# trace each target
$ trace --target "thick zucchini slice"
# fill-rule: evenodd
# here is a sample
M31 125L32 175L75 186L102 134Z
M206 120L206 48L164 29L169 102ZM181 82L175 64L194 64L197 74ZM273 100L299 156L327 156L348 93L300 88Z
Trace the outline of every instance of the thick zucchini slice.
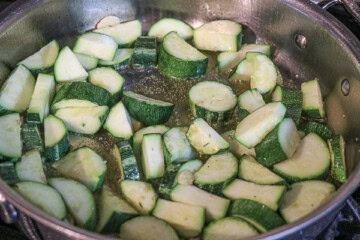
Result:
M46 213L53 217L61 220L65 218L67 213L66 207L63 199L58 191L51 187L42 183L27 181L23 182L20 182L14 185L13 189L20 194L23 198L31 203L38 208L42 210Z
M331 175L338 181L342 183L345 183L347 179L346 169L345 152L345 144L346 144L342 136L340 135L336 135L331 138L332 139L328 139L328 143L332 165L331 166Z
M191 26L184 22L178 19L174 18L162 18L151 26L149 30L147 35L156 37L157 41L162 41L165 36L169 33L172 32L176 32L179 36L185 40L190 40L193 36L193 29Z
M21 161L20 161L16 163L16 169L17 175L20 181L31 181L38 182L46 184L47 182L43 167L43 165L40 153L36 148L35 150L29 151L22 155Z
M202 239L205 240L231 240L249 237L257 235L258 231L248 223L240 218L236 217L225 217L227 218L220 219L216 221L212 222L204 229Z
M320 87L319 83L317 79L314 80L305 82L301 84L301 90L303 94L303 111L305 115L314 118L324 118L326 114L324 109L322 96Z
M273 229L281 226L285 224L284 220L274 211L270 208L264 205L254 201L246 199L237 199L239 200L234 200L230 206L229 211L229 215L233 217L240 217L250 223L258 229L262 233L269 231Z
M5 116L0 116L0 156L2 156L10 158L20 158L22 153L23 144L21 138L21 121L20 116L17 112L12 114L4 115Z
M140 170L137 162L132 148L128 141L124 140L124 141L117 142L116 145L118 148L120 156L120 162L122 170L124 175L124 179L139 180L140 180Z
M54 74L57 82L81 81L86 81L88 74L70 48L66 46L60 52L56 60L54 67Z
M196 153L190 144L187 138L186 137L186 132L188 131L188 127L175 127L166 132L163 136L164 149L164 153L167 165L173 162L184 162L194 158Z
M45 151L44 150L44 147L42 138L37 124L33 123L24 123L21 127L21 135L23 142L23 150L26 151L30 150L37 149L41 152Z
M49 184L57 190L61 195L65 202L67 208L75 220L76 224L77 225L88 230L93 230L96 225L96 210L94 198L91 192L82 184L76 181L70 179L60 178L49 178Z
M239 173L238 177L245 180L249 182L252 182L258 184L268 185L281 184L285 184L285 180L279 176L274 173L270 170L259 163L252 157L247 155L243 155L240 159L239 169Z
M169 224L162 220L151 216L139 216L128 221L121 225L120 230L120 239L137 240L158 240L160 235L162 239L171 240L179 240L177 234L173 228Z
M268 185L259 185L255 183L245 181L238 179L233 180L228 186L224 188L223 193L226 197L233 200L236 199L247 199L252 200L265 205L272 209L272 210L277 211L278 207L279 207L278 203L286 189L286 186Z
M229 78L230 81L243 81L247 82L251 80L251 75L252 75L254 71L253 67L253 63L248 60L246 58L242 60L241 61L237 66L236 68L232 73Z
M287 159L291 157L297 149L300 144L301 140L295 125L294 121L290 118L284 118L279 124L279 125L268 134L266 136L261 143L255 146L256 158L258 162L265 166L269 167L277 163Z
M142 23L138 20L134 20L132 21L121 23L116 25L103 28L94 30L94 32L105 34L113 38L119 46L120 48L124 48L133 46L138 37L142 36Z
M275 102L282 102L285 106L287 109L285 116L287 118L292 118L296 124L297 125L299 124L301 116L302 111L303 99L303 95L301 91L297 89L287 88L279 86L277 86L274 91L272 95L272 101Z
M274 165L273 168L274 172L278 174L286 179L290 181L299 181L317 179L325 178L329 171L331 163L329 150L327 144L321 137L314 133L310 133L302 139L300 145L292 157L284 161Z
M8 162L0 162L0 179L1 179L8 184L13 184L18 182L19 180L19 178L18 178L15 166L15 163L11 161L6 161Z
M112 94L112 95L115 100L119 99L125 80L119 73L112 68L110 67L100 67L102 68L97 68L90 71L89 74L89 82L95 85L105 89Z
M27 122L38 123L36 124L42 123L44 118L49 114L50 110L50 105L52 101L55 94L55 85L56 87L54 76L46 74L39 74L36 82L35 87L26 116Z
M98 218L98 222L96 228L96 232L107 233L118 233L122 224L132 218L138 215L137 211L123 199L114 194L108 186L104 186L99 197L97 199Z
M241 94L238 98L238 116L240 121L244 119L246 117L251 113L264 106L265 102L260 92L256 89L249 89L251 90L247 90Z
M95 151L88 147L81 147L76 150L69 153L64 157L52 165L59 173L66 177L71 178L78 181L82 183L90 189L90 191L94 192L102 186L107 168L106 163L101 156L96 153Z
M112 61L108 61L100 60L99 63L100 66L111 67L117 71L129 65L131 61L133 56L134 50L129 48L125 48L121 49L122 48L118 49L117 50L114 58Z
M156 217L164 220L174 227L177 232L182 236L187 238L194 237L198 236L201 232L205 222L205 208L198 206L191 205L177 202L173 202L161 199L159 199L152 214Z
M79 36L77 40L73 49L74 53L82 54L97 58L102 60L111 61L114 59L118 46L114 39L104 34L92 32L88 32Z
M311 122L306 122L300 125L299 130L303 131L306 134L308 134L312 132L317 134L325 140L327 140L331 138L333 134L331 130L324 124L319 123L310 121Z
M124 198L142 214L145 215L150 213L154 208L158 197L151 184L150 184L146 182L131 180L123 180L120 184L120 188Z
M230 130L220 135L229 143L230 146L229 151L235 155L238 158L245 154L251 156L255 157L256 155L254 148L249 149L240 143L235 139L235 130Z
M109 104L112 99L112 95L108 91L101 87L92 84L87 82L74 82L63 85L57 93L52 103L51 110L55 112L60 109L66 108L87 107L93 107L98 106L105 105Z
M99 58L98 60L97 58L82 54L74 53L76 57L85 70L88 71L93 69L96 68L99 62Z
M18 63L23 65L33 72L38 72L51 68L54 64L59 52L59 46L56 40L53 40L43 47L37 52Z
M114 25L120 24L121 21L119 17L115 16L108 15L110 16L106 16L100 19L99 22L95 25L95 29L100 29L112 26L116 26Z
M175 106L174 104L158 100L147 97L130 91L124 91L123 96L123 102L129 112L134 118L148 126L151 125L162 124L167 122L171 116Z
M130 139L133 135L134 131L132 125L130 116L122 102L121 101L114 105L111 109L104 125L104 128L108 130L114 137L118 137L124 139Z
M196 118L190 126L188 131L187 131L186 135L191 145L201 154L206 154L211 155L229 149L229 143L222 138L214 129L209 126L207 122L200 118Z
M237 102L236 96L233 91L230 87L215 81L204 81L195 85L190 89L189 94L190 108L194 116L205 119L207 122L212 123L222 122L230 120L232 118L234 110L236 106Z
M228 20L219 20L206 23L194 30L194 41L195 47L201 50L214 51L238 51L241 45L242 35L242 28L241 24Z
M160 50L158 64L158 68L161 73L166 76L182 79L187 79L198 78L206 74L207 69L208 65L208 57L189 44L176 33L174 32L170 32L164 37Z
M143 36L139 36L135 43L133 58L133 63L132 63L134 67L152 67L156 66L157 60L157 46L156 39L155 37Z
M323 181L311 180L292 184L290 190L285 193L280 203L280 212L284 219L289 223L294 222L299 219L305 216L323 204L334 194L336 190L334 185L330 183Z
M238 172L238 161L234 155L228 152L224 153L211 156L201 168L195 173L194 178L195 176L194 184L199 187L207 191L218 195L222 194L223 189L237 176Z
M249 115L238 124L235 133L235 139L248 148L252 148L261 142L269 132L270 132L275 128L277 124L281 122L286 112L286 108L283 104L279 102L271 103L265 105Z
M33 93L35 86L35 79L31 73L27 68L22 65L19 65L12 71L10 75L7 79L2 85L0 92L0 115L7 114L13 112L17 112L21 113L27 109L30 103Z
M44 126L45 148L45 155L48 161L54 161L58 160L62 157L68 152L70 143L67 128L62 120L52 115L50 115L44 119Z
M150 179L162 177L165 171L165 161L163 151L163 146L161 134L155 133L150 134L146 134L143 136L142 147L142 168L146 179Z
M108 106L98 106L96 107L91 107L65 108L61 109L56 112L55 116L63 120L68 130L73 132L92 135L98 132L102 125L107 115L108 111Z
M194 186L190 185L181 185L179 184L172 190L170 195L172 201L184 203L192 205L204 207L206 211L206 221L216 220L225 217L228 208L230 204L230 200L211 194Z

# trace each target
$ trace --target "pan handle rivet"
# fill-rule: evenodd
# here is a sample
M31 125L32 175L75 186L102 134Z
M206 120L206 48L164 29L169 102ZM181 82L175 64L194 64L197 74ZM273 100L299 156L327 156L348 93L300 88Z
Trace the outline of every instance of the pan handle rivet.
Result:
M341 85L341 89L342 93L344 96L348 96L348 95L350 91L350 84L348 79L344 79L343 81L342 79Z
M295 36L295 42L298 47L302 49L306 48L307 44L307 40L305 36L300 34L299 34Z

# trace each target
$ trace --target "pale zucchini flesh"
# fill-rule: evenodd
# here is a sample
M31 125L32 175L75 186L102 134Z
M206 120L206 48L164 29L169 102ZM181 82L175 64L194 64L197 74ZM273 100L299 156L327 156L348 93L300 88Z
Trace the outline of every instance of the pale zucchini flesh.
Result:
M163 150L163 145L162 141L161 134L145 134L143 138L142 145L142 168L146 179L160 178L164 175L165 169L165 160Z
M124 139L128 139L132 137L134 132L131 121L130 116L122 102L121 101L115 105L111 108L108 116L105 122L104 127L106 129L115 137L118 137Z
M20 181L31 181L38 182L46 184L47 182L43 167L43 165L40 153L37 149L36 149L29 151L24 154L23 155L20 161L16 163L16 169L17 175Z
M11 158L17 158L21 157L23 145L21 137L21 121L20 116L17 112L12 114L4 115L5 116L0 116L0 155L3 156Z
M85 70L88 71L93 69L97 67L99 60L97 58L82 54L74 53L76 57Z
M235 139L235 130L230 130L220 135L229 143L229 151L234 154L237 158L240 158L243 154L255 157L256 155L254 148L249 149L240 143Z
M314 80L305 82L301 84L301 90L303 94L303 108L304 114L310 117L317 118L324 118L325 116L325 112L323 102L322 95L319 83L317 79Z
M170 32L177 32L178 35L185 40L188 40L192 38L193 34L193 29L191 26L184 22L178 19L172 18L162 18L151 26L148 32L148 36L155 36L157 39L157 41L162 41L165 36Z

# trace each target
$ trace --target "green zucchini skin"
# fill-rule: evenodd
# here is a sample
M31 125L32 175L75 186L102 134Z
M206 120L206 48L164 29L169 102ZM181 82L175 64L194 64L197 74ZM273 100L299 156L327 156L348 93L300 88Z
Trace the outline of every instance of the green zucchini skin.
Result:
M194 61L185 61L175 57L171 55L165 50L163 46L161 46L159 55L158 66L159 71L164 75L170 77L181 79L192 79L201 77L205 75L207 70L208 64L208 58L202 60Z
M158 188L159 196L162 198L169 200L171 200L171 199L170 195L172 190L176 184L176 180L177 174L182 165L181 163L173 163L169 165L168 165L163 176L160 180L160 182Z
M42 140L38 126L34 123L24 123L21 128L21 133L23 142L24 150L25 151L31 150L33 149L37 149L41 152L45 151L44 150L43 140Z
M234 108L227 111L221 112L213 112L206 109L196 104L193 104L196 114L196 117L199 117L204 119L208 122L212 123L216 123L229 121L232 117L236 106Z
M117 142L116 145L118 148L120 153L121 159L121 164L123 169L124 177L125 179L140 180L140 171L132 148L129 142L129 141L124 140L124 141Z
M299 130L303 131L306 135L312 132L317 134L325 140L329 139L331 138L333 134L331 130L325 125L317 122L306 122L302 124L301 124L299 128Z
M344 146L343 147L345 148L345 143L344 141L340 135L336 135L331 138L328 141L332 163L331 170L331 174L333 178L342 183L344 183L347 181L346 168L345 163L345 159L342 158L345 157L344 149L341 149L341 141L343 141L344 142Z
M68 152L70 144L69 136L68 131L61 141L54 146L51 147L47 147L45 150L45 156L48 161L54 161L58 160L62 157Z
M63 100L68 100L72 99L85 100L89 101L100 106L104 105L108 105L112 100L112 95L108 91L103 88L97 86L87 82L71 82L63 85L57 93L53 101L51 108L53 112L57 110L55 104Z
M15 163L11 161L6 161L8 162L1 162L0 165L0 178L8 184L12 184L17 182L19 181L15 166Z
M157 54L156 45L157 47L156 41L156 37L144 36L139 36L135 43L133 58L133 66L138 67L152 67L156 66L157 60Z

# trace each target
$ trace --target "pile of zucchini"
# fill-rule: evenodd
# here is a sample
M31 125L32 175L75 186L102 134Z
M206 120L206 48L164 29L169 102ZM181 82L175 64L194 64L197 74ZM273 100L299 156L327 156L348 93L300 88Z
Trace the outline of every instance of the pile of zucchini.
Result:
M195 29L178 19L164 18L152 25L146 36L142 36L142 24L138 20L122 23L118 17L109 16L100 20L95 30L80 35L72 49L67 46L60 49L56 39L50 42L36 53L20 62L7 78L0 91L0 177L24 198L53 217L89 230L105 234L118 234L123 239L172 239L201 237L205 240L228 240L257 235L295 221L311 212L330 198L336 190L334 184L324 181L330 177L340 183L346 182L345 155L345 142L342 136L335 135L323 122L325 115L319 80L303 82L300 89L285 88L280 72L271 59L270 46L262 44L241 45L242 25L228 20L211 21ZM209 58L200 51L221 51L217 58L219 72L226 73L233 69L227 84L209 80L195 81L188 94L189 106L194 118L190 126L166 126L176 104L151 98L124 88L125 80L117 70L129 68L157 67L161 74L173 78L187 79L200 78L206 74ZM113 152L116 164L121 170L120 182L109 184L105 181L109 166L103 156L88 146L72 149L70 136L77 135L91 136L100 132L106 132L114 138ZM238 81L249 82L251 88L236 96L231 83ZM236 118L237 127L227 132L219 132L215 124L227 122Z

